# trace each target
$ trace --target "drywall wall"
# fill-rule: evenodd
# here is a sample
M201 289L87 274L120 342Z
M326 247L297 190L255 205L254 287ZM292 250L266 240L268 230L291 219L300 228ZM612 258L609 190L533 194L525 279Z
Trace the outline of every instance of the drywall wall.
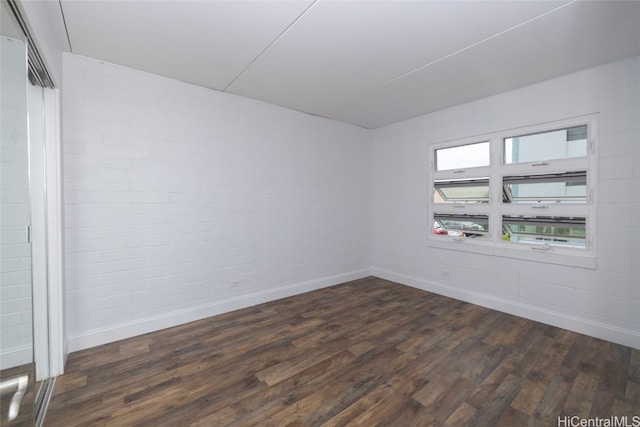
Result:
M441 111L378 129L373 132L373 274L410 285L631 346L640 348L640 57L605 65ZM582 268L438 248L428 244L432 223L427 217L428 199L431 190L427 181L429 148L430 144L502 130L563 119L592 113L599 114L597 207L596 268Z
M369 275L371 239L371 136L368 130L71 54L63 54L63 106L67 327L71 351Z

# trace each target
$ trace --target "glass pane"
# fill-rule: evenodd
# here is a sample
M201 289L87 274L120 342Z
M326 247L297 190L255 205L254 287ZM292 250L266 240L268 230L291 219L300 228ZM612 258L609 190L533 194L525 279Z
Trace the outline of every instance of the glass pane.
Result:
M31 207L29 187L29 166L27 76L27 53L25 42L1 36L0 41L0 271L0 379L11 392L0 396L0 425L15 426L33 426L34 391L33 336L32 305L31 247L27 239L27 228L31 222ZM13 413L13 420L8 419L10 402L18 388L25 384L26 379L27 387L17 414ZM5 24L6 11L4 1L2 5L2 23Z
M446 214L436 213L434 216L434 223L433 234L440 235L447 235L455 237L484 237L488 236L489 226L488 215L456 214Z
M457 146L435 150L436 166L437 171L461 169L484 166L488 166L490 162L490 151L489 142L483 142Z
M534 203L543 202L566 203L585 203L587 199L586 171L559 174L530 176L507 176L503 178L503 203Z
M508 138L504 139L504 160L506 164L571 158L587 156L587 126L583 125L570 128Z
M489 178L477 178L479 179L460 180L434 181L434 203L488 203L489 199Z
M2 99L1 97L0 168L0 210L1 214L0 233L2 250L0 252L0 297L0 342L3 353L12 357L2 357L0 369L33 362L32 349L32 327L31 248L26 237L26 231L31 222L31 211L29 187L29 173L26 51L25 44L21 41L0 37L1 69L0 79ZM12 366L4 366L8 362Z
M585 217L579 217L521 216L503 216L503 240L522 243L535 243L584 248L586 247L585 230Z

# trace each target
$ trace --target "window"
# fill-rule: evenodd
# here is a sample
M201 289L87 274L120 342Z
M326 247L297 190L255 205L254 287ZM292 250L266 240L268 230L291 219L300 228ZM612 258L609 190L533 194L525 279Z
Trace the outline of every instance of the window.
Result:
M507 215L502 217L502 221L505 233L504 235L509 241L516 242L563 246L570 247L581 248L585 247L585 217L562 217L540 216L512 215Z
M490 164L489 159L490 150L489 141L483 142L454 146L436 150L435 155L436 170L440 171L447 170L459 170L463 168L467 168L479 166L487 166Z
M429 204L430 243L435 244L452 242L503 248L509 252L533 249L553 253L583 256L593 254L593 227L596 210L593 199L595 178L595 151L594 138L596 134L597 116L593 115L554 123L494 133L476 138L437 144L432 150L432 167L430 171L431 196Z
M434 234L445 234L449 236L460 237L480 237L487 236L489 230L488 215L458 214L434 214Z
M464 203L488 203L489 199L489 180L487 176L482 178L463 180L448 180L434 181L434 203L445 203L449 202Z
M586 171L579 171L577 172L565 172L554 174L507 176L503 177L503 203L586 203L587 200Z
M585 157L587 154L587 126L583 125L569 128L512 137L504 138L505 163L515 163L539 161L543 164L550 159L558 159L580 157Z

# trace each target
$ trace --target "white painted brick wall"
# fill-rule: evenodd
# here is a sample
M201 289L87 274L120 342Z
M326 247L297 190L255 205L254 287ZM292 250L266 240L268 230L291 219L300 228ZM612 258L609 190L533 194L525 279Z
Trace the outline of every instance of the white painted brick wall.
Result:
M32 362L31 263L30 247L26 240L26 228L30 221L28 166L27 94L25 50L24 43L10 40L0 36L1 57L0 88L2 92L0 142L0 369L5 369L10 367Z
M373 273L427 289L434 289L457 297L640 348L640 57L595 68L420 117L373 131ZM428 187L427 175L429 144L501 130L562 119L592 113L600 115L597 250L597 269L586 269L438 249L428 246L426 224ZM449 278L442 278L443 267L452 272Z
M74 350L367 274L371 262L374 273L424 288L433 289L467 300L638 347L640 317L640 58L611 64L456 107L370 132L356 128L73 55L64 55L64 144L67 274L67 306L70 349ZM469 253L458 253L427 247L424 227L428 193L426 171L429 143L596 112L600 113L598 236L598 268L593 270ZM453 272L447 280L441 277L443 267Z
M69 54L64 55L63 113L67 292L67 325L71 351L173 324L362 276L370 273L371 193L371 136L370 131L228 94Z

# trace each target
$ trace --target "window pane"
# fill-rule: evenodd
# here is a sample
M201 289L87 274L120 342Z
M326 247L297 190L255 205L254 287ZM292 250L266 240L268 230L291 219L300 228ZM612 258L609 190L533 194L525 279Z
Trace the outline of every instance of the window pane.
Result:
M586 171L579 171L577 172L569 172L558 174L535 175L519 176L507 176L503 177L503 203L535 203L542 202L565 203L585 203L587 199Z
M447 235L457 237L471 237L475 238L488 236L489 226L488 215L456 214L448 214L436 213L434 216L434 225L433 234L442 235Z
M506 164L571 158L587 156L587 126L583 125L570 128L508 138L504 139L504 160Z
M436 171L462 169L483 166L488 166L490 162L490 151L489 142L484 142L457 146L435 150Z
M584 248L586 247L585 231L585 217L567 217L535 216L515 215L513 216L503 216L503 240L521 243L541 243L559 246L566 246Z
M482 178L463 180L448 180L434 181L434 203L488 203L489 199L489 178Z

